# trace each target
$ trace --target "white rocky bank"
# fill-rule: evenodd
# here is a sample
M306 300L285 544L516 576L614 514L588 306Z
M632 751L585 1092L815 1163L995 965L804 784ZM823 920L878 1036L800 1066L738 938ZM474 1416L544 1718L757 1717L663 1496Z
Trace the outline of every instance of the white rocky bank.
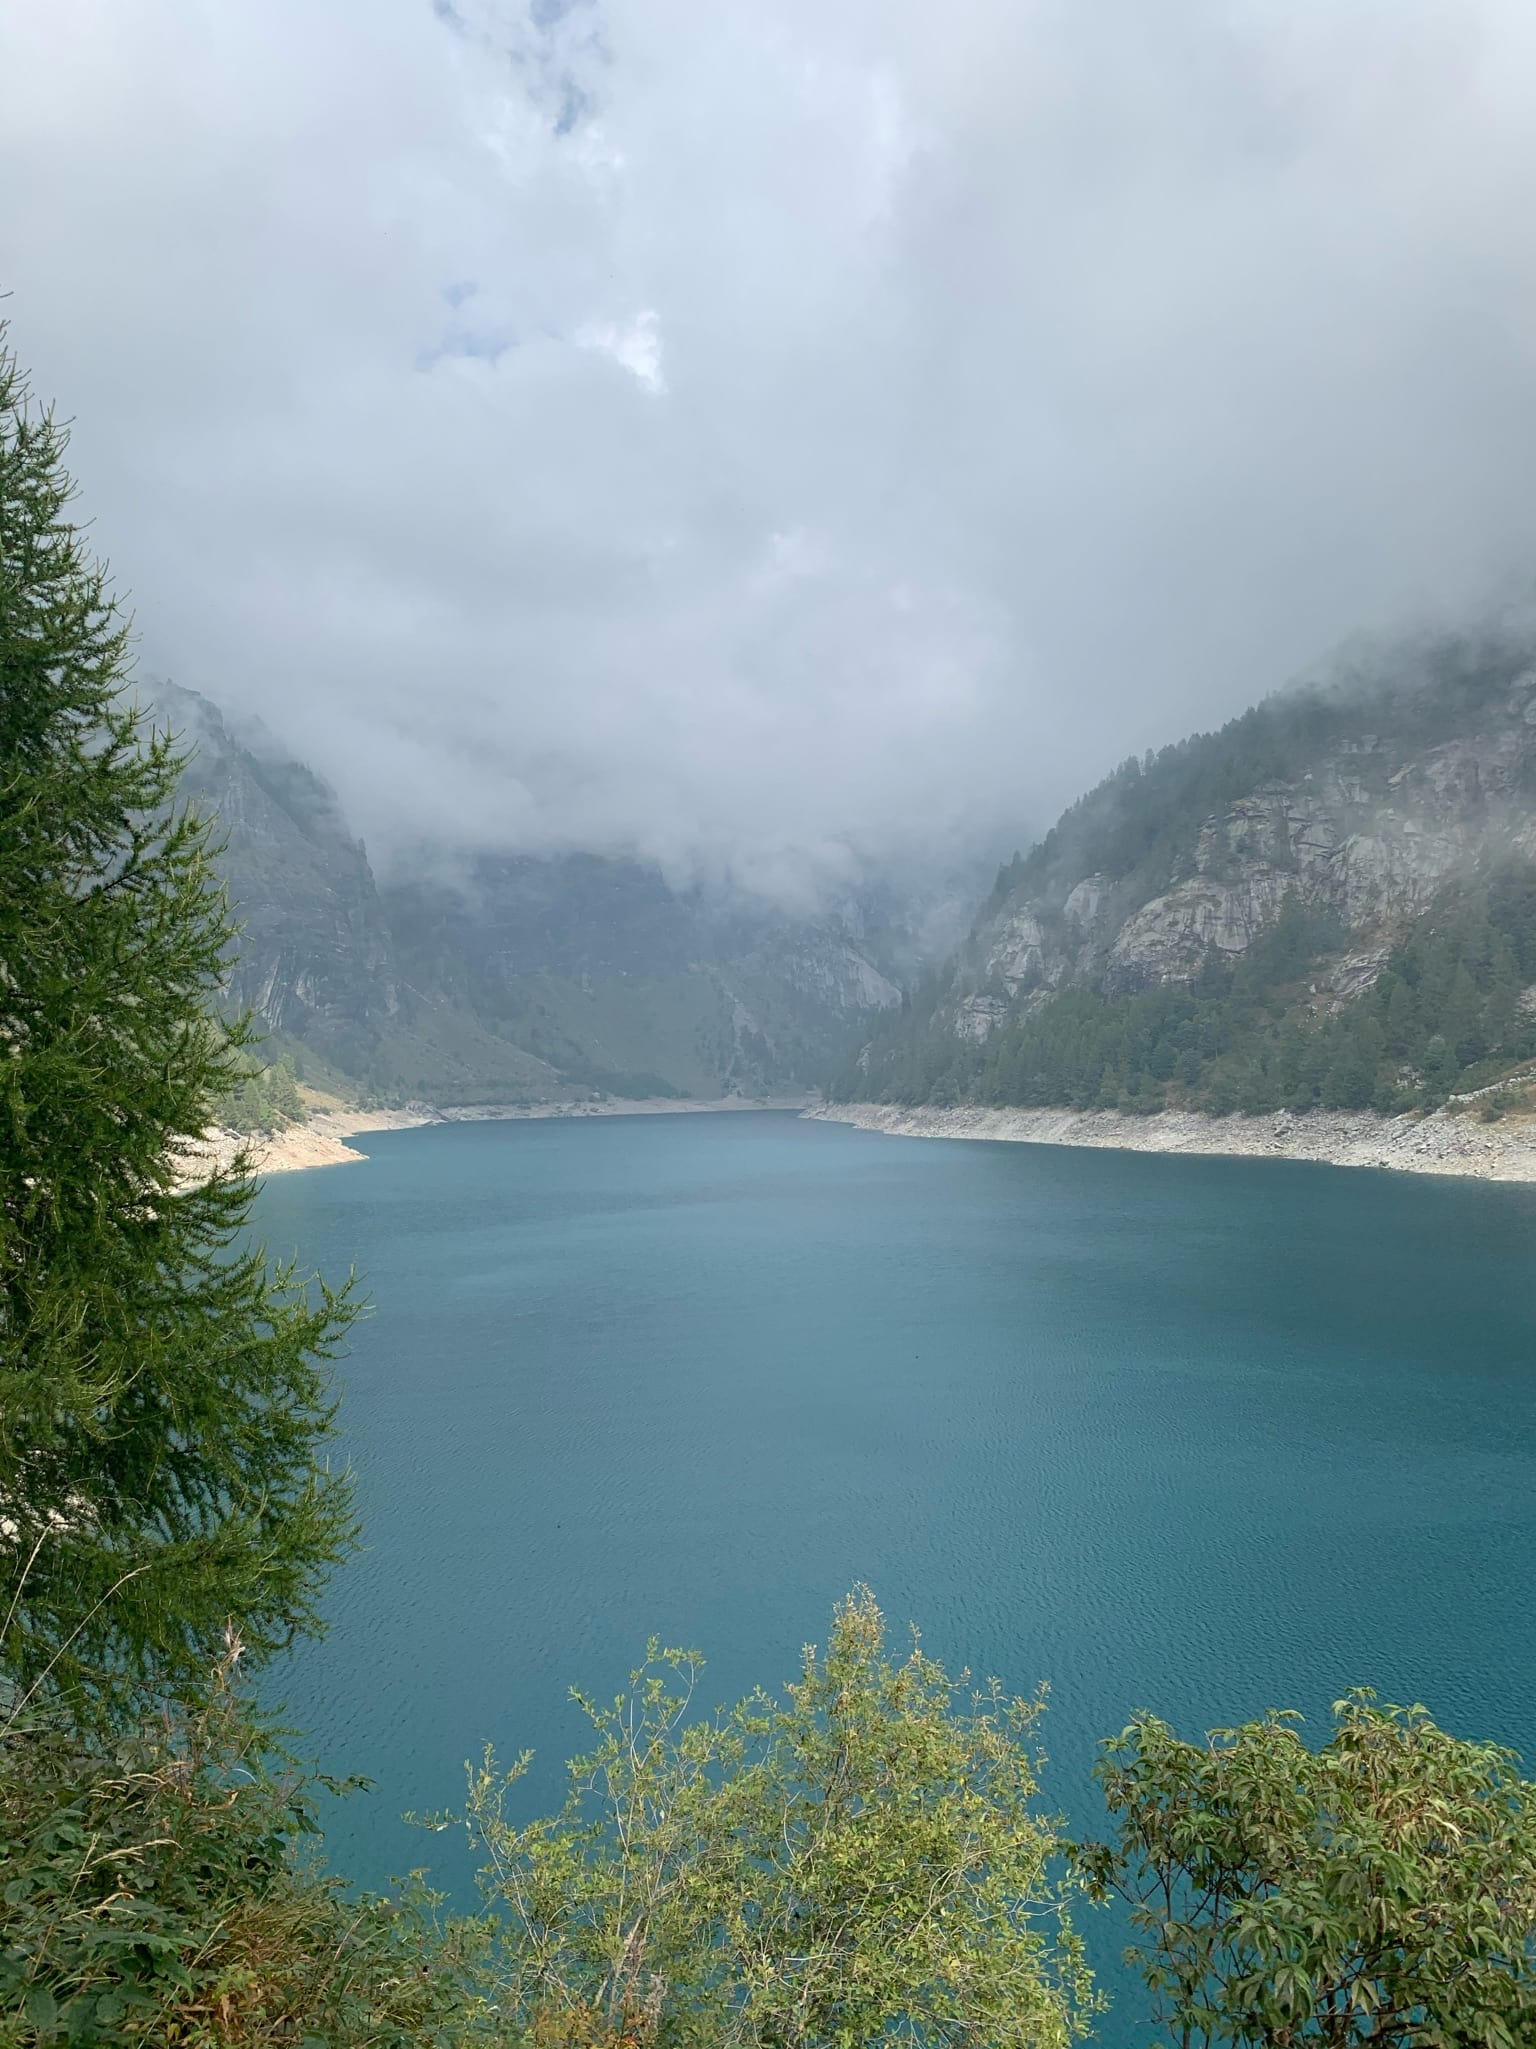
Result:
M187 1143L179 1179L185 1184L195 1184L214 1171L226 1170L243 1151L254 1173L262 1175L351 1162L367 1157L346 1140L376 1130L413 1128L436 1120L432 1113L418 1110L362 1110L340 1109L314 1112L307 1121L270 1135L244 1135L216 1126L200 1139Z
M1176 1110L1144 1117L1120 1112L962 1107L953 1109L834 1103L804 1112L808 1116L894 1135L1095 1147L1170 1154L1229 1155L1304 1160L1336 1165L1474 1177L1491 1181L1536 1182L1536 1118L1507 1118L1489 1124L1470 1114L1386 1117L1369 1112L1320 1111L1220 1117Z

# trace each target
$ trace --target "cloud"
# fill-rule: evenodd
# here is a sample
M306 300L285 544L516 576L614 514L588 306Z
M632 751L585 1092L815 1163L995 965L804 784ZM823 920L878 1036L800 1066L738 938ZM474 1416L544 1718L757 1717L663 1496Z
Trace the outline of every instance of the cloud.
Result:
M597 350L628 372L648 391L660 395L665 389L661 359L661 344L657 314L653 308L641 309L625 326L609 321L589 322L578 328L574 336L577 346Z
M53 0L0 21L0 283L35 382L74 416L82 501L136 608L143 665L253 711L333 777L371 842L630 847L767 885L968 839L1011 844L1117 758L1234 711L1357 629L1388 629L1528 585L1536 544L1536 242L1524 229L1536 172L1536 13L1509 0L1023 0L531 0L348 0L189 10L171 0Z

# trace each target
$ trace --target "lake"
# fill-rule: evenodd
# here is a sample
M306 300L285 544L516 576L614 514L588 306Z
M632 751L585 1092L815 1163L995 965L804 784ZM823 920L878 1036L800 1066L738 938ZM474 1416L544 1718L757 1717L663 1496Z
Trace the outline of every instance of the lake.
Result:
M273 1178L257 1207L268 1246L336 1276L355 1264L375 1305L343 1366L345 1447L357 1474L368 1548L332 1585L330 1636L278 1670L274 1684L325 1765L379 1782L328 1818L337 1866L371 1882L425 1861L456 1886L469 1870L454 1840L407 1828L400 1813L456 1803L464 1762L492 1738L505 1756L536 1748L527 1811L551 1805L582 1728L565 1689L616 1691L650 1635L703 1649L720 1695L783 1682L851 1584L869 1581L898 1634L915 1620L931 1653L1029 1692L1048 1681L1046 1800L1084 1828L1099 1815L1088 1777L1097 1741L1147 1706L1190 1735L1283 1704L1318 1718L1352 1684L1426 1704L1451 1729L1536 1750L1536 1190L1255 1161L888 1138L781 1113L445 1125L365 1137L366 1164ZM1125 1999L1099 2038L1112 2049L1145 2039Z

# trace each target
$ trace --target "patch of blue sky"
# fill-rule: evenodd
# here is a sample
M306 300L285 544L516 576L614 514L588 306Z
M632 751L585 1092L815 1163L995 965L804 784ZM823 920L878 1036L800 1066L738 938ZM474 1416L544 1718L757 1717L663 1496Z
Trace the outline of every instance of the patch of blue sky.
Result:
M495 366L504 354L518 345L516 336L506 329L474 329L467 326L451 325L435 346L424 350L417 356L416 367L419 372L428 372L445 360L461 359L482 360Z

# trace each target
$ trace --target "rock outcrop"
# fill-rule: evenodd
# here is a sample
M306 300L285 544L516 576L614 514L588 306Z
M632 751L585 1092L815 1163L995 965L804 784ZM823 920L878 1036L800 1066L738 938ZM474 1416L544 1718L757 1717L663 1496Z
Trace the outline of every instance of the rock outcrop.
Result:
M1191 743L1143 771L1133 765L1075 809L1044 848L1008 871L957 960L948 1015L957 1037L978 1040L1049 993L1074 985L1114 996L1195 979L1211 956L1241 957L1291 898L1335 922L1340 943L1323 979L1340 1003L1368 989L1395 939L1449 881L1495 858L1536 854L1536 668L1496 655L1506 672L1448 692L1433 682L1404 691L1400 721L1379 692L1356 706L1346 696L1322 701L1324 710L1290 742L1296 771L1230 794L1217 810L1179 815L1185 768L1208 750L1217 782L1224 734ZM1168 787L1168 844L1147 856L1144 841L1120 829L1115 813L1161 777ZM1248 722L1284 728L1286 700L1276 700L1236 726L1229 753L1240 754ZM1073 856L1094 861L1119 842L1132 857L1121 870L1075 871Z
M392 939L365 849L348 828L333 792L307 768L290 757L258 725L234 729L215 705L196 693L163 682L153 688L155 708L191 751L182 793L217 817L223 848L219 864L243 930L231 966L231 996L240 1007L252 1009L271 1031L303 1042L344 1070L366 1060L402 1012Z

